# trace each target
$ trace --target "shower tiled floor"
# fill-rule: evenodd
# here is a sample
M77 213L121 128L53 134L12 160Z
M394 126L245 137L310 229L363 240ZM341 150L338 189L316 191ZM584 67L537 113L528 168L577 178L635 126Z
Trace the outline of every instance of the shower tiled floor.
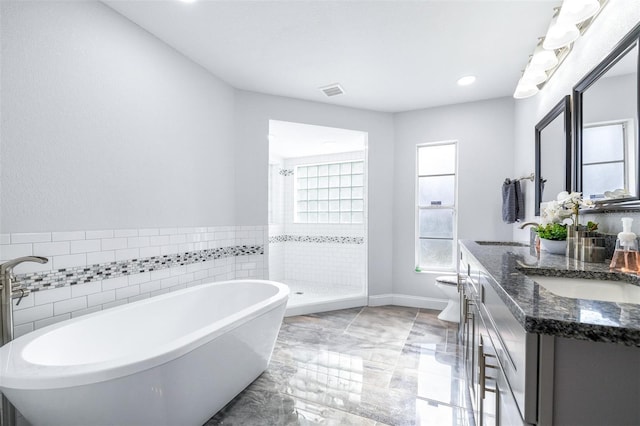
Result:
M225 425L342 425L471 425L473 421L465 385L459 347L456 343L456 325L437 320L437 311L388 306L358 308L285 318L280 331L269 369L208 422L206 426Z
M290 287L290 293L288 306L295 306L303 304L323 302L338 299L343 299L351 297L365 296L366 292L363 286L339 284L330 284L317 282L286 280L285 283Z

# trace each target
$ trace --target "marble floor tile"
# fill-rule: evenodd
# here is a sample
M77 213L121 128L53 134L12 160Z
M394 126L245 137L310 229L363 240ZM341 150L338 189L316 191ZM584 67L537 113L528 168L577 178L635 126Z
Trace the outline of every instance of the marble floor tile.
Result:
M456 341L456 325L437 320L437 311L389 306L348 309L325 313L286 318L282 325L269 367L263 374L211 419L205 425L309 425L313 424L334 425L454 425L471 426L473 422L459 348Z
M283 324L290 324L300 327L309 328L317 330L336 329L342 331L351 323L363 308L353 308L351 309L347 309L322 313L288 317L284 318Z

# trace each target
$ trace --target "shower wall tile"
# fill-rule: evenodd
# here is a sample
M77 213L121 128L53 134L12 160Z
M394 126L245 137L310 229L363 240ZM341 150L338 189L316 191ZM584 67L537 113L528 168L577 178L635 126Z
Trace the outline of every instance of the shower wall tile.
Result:
M115 230L114 233L114 237L137 237L138 235L138 230L136 229L124 229L120 230Z
M128 279L127 275L122 277L115 278L104 280L102 282L102 290L104 291L117 289L128 286Z
M106 263L115 262L115 251L99 251L101 252L87 253L87 265L92 265Z
M14 337L16 338L21 336L32 331L34 331L34 325L32 322L30 323L20 325L16 325L14 328Z
M160 256L161 252L160 247L143 247L141 248L140 249L140 257L149 257Z
M57 241L83 241L86 239L86 235L85 231L71 231L69 232L52 232L52 241L56 242Z
M71 318L71 313L67 313L65 314L49 317L44 319L38 320L34 322L34 327L36 330L45 327Z
M86 239L100 239L113 238L114 234L114 230L98 230L96 231L86 231Z
M8 260L14 258L25 256L29 256L33 254L33 248L32 244L3 244L0 248L0 258Z
M103 290L102 285L102 281L96 281L94 282L86 283L82 285L77 285L71 286L71 297L78 297L101 292Z
M98 305L102 305L115 300L115 290L111 290L105 291L99 293L93 294L87 296L88 304L89 307L97 306Z
M149 228L147 229L140 229L138 234L142 237L145 236L155 236L159 235L159 229L155 228Z
M284 175L277 173L279 169L295 170L296 166L306 164L313 164L364 159L364 151L283 160L283 164L275 164L270 167L270 204L271 221L268 229L269 253L269 273L270 279L293 283L302 281L331 286L344 286L364 288L366 275L366 216L363 224L316 224L294 223L295 175Z
M140 256L140 251L136 248L131 248L133 249L128 249L116 250L115 253L115 257L116 261L118 261L136 258Z
M98 238L93 240L74 240L70 241L70 254L86 253L97 252L101 251L101 242Z
M140 293L140 286L138 285L133 285L125 288L119 289L116 290L116 300L125 299L132 298L130 297L138 296Z
M46 303L48 304L40 305L24 309L14 311L14 323L17 325L33 322L47 318L53 317L53 303Z
M58 315L72 312L88 308L87 307L87 297L78 297L60 301L54 303L54 315Z
M55 269L71 268L72 267L87 266L86 253L78 253L80 254L53 256L53 263L52 268Z
M125 238L106 238L101 240L102 242L102 250L110 250L123 249L127 248L127 239Z
M268 278L268 267L264 252L268 231L267 226L212 226L208 227L177 227L110 230L89 230L34 233L2 234L0 241L0 263L16 257L48 253L49 262L45 264L24 263L15 268L18 282L26 285L33 291L17 305L17 298L13 303L16 336L21 335L53 323L200 284L240 278L263 279Z
M96 312L98 312L102 310L102 306L96 306L89 308L72 312L71 313L72 318L89 314Z
M34 305L40 305L50 303L67 299L71 298L71 286L65 286L67 287L54 288L48 291L35 292L32 294L34 301Z
M52 241L51 240L51 233L12 233L11 236L11 244L27 243L48 242Z

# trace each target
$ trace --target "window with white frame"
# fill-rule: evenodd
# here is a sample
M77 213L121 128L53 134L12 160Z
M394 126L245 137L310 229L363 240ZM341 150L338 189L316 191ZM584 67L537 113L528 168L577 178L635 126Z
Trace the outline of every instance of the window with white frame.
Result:
M303 223L362 224L364 219L364 160L340 162L297 166L295 174L295 223Z
M457 250L456 246L457 222L456 217L457 181L457 142L440 142L417 145L416 206L416 270L454 270Z
M635 186L635 171L633 162L627 159L634 157L634 147L629 142L626 121L585 125L583 130L582 151L582 190L584 198L597 199L605 199L605 192L617 189L633 190Z

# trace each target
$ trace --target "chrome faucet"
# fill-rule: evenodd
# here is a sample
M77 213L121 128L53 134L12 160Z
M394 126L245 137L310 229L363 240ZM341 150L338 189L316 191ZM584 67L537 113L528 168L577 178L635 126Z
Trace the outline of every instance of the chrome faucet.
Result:
M540 226L540 224L536 222L526 222L519 226L519 229L523 229L527 226Z
M27 296L30 291L23 286L15 284L15 277L13 273L13 268L24 262L34 262L42 264L49 262L47 258L38 256L27 256L14 259L0 264L0 312L2 315L2 334L0 342L0 347L13 339L13 318L12 299L18 298L18 305L23 297Z
M0 347L13 340L13 311L12 300L18 298L18 305L23 297L27 296L30 290L21 285L15 284L15 277L13 273L13 268L18 265L24 262L36 262L42 264L49 262L47 258L38 256L27 256L14 259L0 264L0 324L2 329L0 336ZM15 425L15 409L3 394L1 399L2 411L2 415L0 423L3 426L11 426Z

